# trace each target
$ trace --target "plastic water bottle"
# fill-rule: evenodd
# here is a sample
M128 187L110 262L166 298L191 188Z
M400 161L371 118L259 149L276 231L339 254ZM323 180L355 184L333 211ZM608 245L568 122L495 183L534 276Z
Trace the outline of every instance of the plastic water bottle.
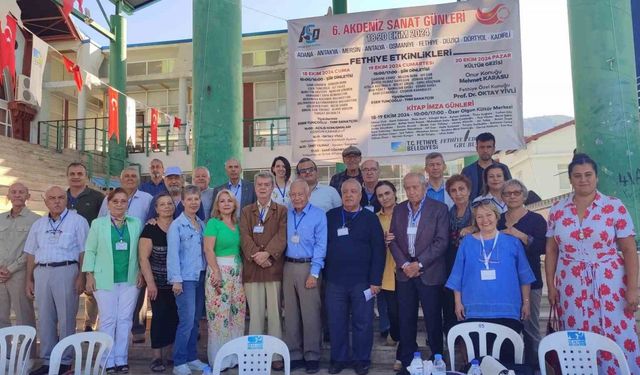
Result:
M479 362L477 359L473 359L471 362L471 367L467 374L470 375L482 375L482 373Z
M212 375L212 368L208 365L206 366L205 366L202 372L202 375Z
M410 375L423 375L423 362L421 358L421 353L419 352L414 352L414 357L410 364L409 369Z
M432 375L446 375L446 365L442 358L442 354L435 354L434 359L434 364L433 368Z

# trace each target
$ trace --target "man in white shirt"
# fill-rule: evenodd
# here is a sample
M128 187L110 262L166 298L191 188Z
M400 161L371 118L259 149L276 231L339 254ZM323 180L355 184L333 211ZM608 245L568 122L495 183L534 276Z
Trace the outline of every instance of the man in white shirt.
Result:
M40 356L45 363L29 375L44 375L48 373L50 355L53 348L60 340L75 333L76 317L78 310L79 296L84 290L85 279L80 271L83 257L85 243L89 228L87 221L74 210L67 210L67 194L60 186L52 186L45 191L43 198L50 214L37 220L30 229L24 248L27 258L26 293L31 298L35 298L38 315L38 332L40 339ZM61 361L60 374L69 370L72 358L72 350L66 350Z
M311 192L309 202L313 205L320 208L326 212L333 208L341 206L342 202L339 194L333 187L326 185L318 184L318 178L317 167L314 161L308 158L302 158L298 163L296 167L296 172L299 178L304 179L307 183Z

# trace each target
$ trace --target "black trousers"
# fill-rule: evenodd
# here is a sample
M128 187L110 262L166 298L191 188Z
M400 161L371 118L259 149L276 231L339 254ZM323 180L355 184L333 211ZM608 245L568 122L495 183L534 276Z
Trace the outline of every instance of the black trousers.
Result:
M427 286L423 284L420 278L416 277L407 281L396 281L396 289L398 305L403 307L399 310L400 334L400 345L402 346L400 355L403 366L409 366L415 352L418 347L416 340L417 333L418 308L420 303L422 307L429 344L432 354L443 354L443 341L442 318L441 312L442 308L442 285Z
M152 349L159 349L167 346L173 344L178 323L178 319L177 306L175 301L175 297L171 289L158 289L158 293L155 300L151 301L152 314L150 334L151 344Z
M395 341L399 342L400 340L399 309L396 292L388 290L382 290L382 295L385 300L387 304L387 308L388 316L390 324L389 333L391 338ZM396 355L396 360L400 360L401 347L401 343L397 346Z

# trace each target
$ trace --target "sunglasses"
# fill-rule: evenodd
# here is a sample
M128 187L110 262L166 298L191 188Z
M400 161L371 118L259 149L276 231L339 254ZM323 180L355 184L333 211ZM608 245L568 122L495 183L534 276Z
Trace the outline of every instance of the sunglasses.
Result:
M494 204L492 200L493 199L487 198L472 203L471 207L474 208L485 205Z

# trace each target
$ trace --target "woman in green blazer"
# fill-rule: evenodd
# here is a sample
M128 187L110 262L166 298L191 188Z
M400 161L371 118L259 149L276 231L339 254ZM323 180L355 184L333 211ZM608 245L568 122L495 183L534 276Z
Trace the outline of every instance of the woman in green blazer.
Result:
M86 242L82 271L86 273L86 290L93 293L98 304L100 320L100 331L107 333L114 339L114 346L106 361L106 374L121 373L129 373L128 352L129 334L132 324L132 317L142 279L139 274L138 257L138 241L142 227L140 221L136 218L126 215L128 204L128 194L121 188L116 188L108 194L107 199L110 216L100 217L93 221Z

